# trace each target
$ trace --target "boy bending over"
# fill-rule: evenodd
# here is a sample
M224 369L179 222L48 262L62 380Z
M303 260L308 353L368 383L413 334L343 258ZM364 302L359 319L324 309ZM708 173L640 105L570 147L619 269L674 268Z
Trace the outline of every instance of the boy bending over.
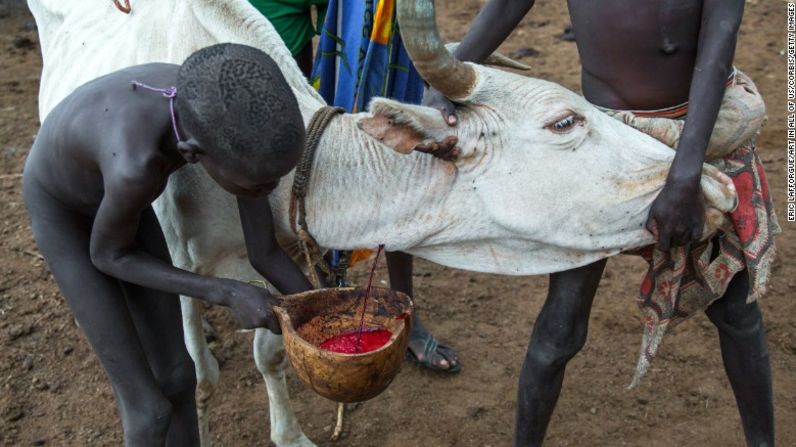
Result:
M233 280L206 277L173 267L164 237L151 205L164 189L169 175L188 163L199 163L220 186L238 197L241 220L253 267L283 293L295 293L312 288L306 278L275 241L271 211L267 197L282 176L291 171L301 156L305 132L297 102L277 65L263 52L243 45L221 44L197 51L181 65L154 63L127 68L89 82L64 99L45 119L28 157L23 175L24 195L36 241L70 307L111 381L127 445L198 445L194 367L184 344L178 294L229 307L243 328L265 327L280 332L271 308L278 300L264 289Z

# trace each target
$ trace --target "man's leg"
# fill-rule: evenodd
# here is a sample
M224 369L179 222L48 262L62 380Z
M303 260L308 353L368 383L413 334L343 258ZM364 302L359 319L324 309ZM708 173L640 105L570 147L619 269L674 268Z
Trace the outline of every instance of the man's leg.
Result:
M69 212L45 193L30 186L26 180L25 195L35 239L69 306L111 381L124 432L125 444L129 446L141 446L162 445L165 441L171 415L171 403L161 392L150 368L129 311L119 281L100 272L93 265L89 257L90 219Z
M735 396L748 446L760 447L774 445L774 423L771 370L766 336L758 303L746 303L749 287L748 275L743 270L732 279L724 296L715 302L706 310L706 314L718 329L724 366Z
M518 391L515 446L538 446L542 444L549 421L558 399L563 380L567 362L578 353L585 343L591 307L606 261L602 260L584 267L550 275L548 296L534 326L524 363L521 370Z
M439 344L433 336L422 324L417 312L413 316L413 325L408 346L409 353L416 359L417 363L430 369L439 371L456 372L461 369L461 363L453 350L445 345ZM386 256L390 280L390 287L413 297L413 286L412 281L413 259L411 255L401 252L387 252Z
M294 56L294 58L305 77L309 79L312 69L313 62L312 45L311 41L305 45L305 47L301 51Z
M166 446L199 446L197 411L195 401L196 385L196 376L193 362L189 355L184 340L179 296L126 283L122 283L133 320L153 374L163 394L171 403L172 411ZM151 208L142 214L137 238L137 242L142 249L166 262L171 263L165 239L154 213Z

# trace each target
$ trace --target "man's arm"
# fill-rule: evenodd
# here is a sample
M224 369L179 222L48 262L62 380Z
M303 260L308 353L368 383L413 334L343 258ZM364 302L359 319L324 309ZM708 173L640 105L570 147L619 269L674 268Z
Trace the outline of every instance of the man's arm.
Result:
M457 59L464 61L480 62L495 51L510 34L534 4L536 0L491 0L484 6L475 19L471 27L454 53ZM448 123L452 126L456 124L455 108L451 102L435 89L429 89L424 96L423 105L439 109Z
M276 240L272 213L267 197L238 197L239 213L251 266L283 294L291 294L303 292L312 289L312 286L300 269L283 250Z
M535 3L535 0L491 0L484 6L475 19L470 29L463 38L454 55L458 59L463 61L480 62L493 53L515 28Z
M229 306L244 328L266 327L275 332L279 333L279 326L271 311L271 306L278 301L263 289L237 281L202 276L180 269L138 248L136 244L136 238L142 213L158 195L159 182L149 178L115 176L105 185L105 193L93 223L90 244L90 253L92 261L99 270L118 279L138 285L171 293L199 298L214 304Z
M689 96L689 111L675 157L664 188L652 205L648 226L654 221L657 227L660 247L667 250L671 245L682 245L700 240L704 222L704 200L700 186L701 173L707 147L725 91L726 80L731 72L738 32L744 11L744 0L704 0L697 55Z

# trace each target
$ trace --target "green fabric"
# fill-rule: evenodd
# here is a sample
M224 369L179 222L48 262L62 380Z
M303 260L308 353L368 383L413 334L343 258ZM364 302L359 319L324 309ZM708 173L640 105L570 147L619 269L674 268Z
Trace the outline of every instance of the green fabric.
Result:
M280 35L292 54L296 55L309 43L314 35L318 33L324 20L328 0L250 0L251 4L263 14L272 24ZM318 14L316 26L313 26L311 16L311 5L316 5Z

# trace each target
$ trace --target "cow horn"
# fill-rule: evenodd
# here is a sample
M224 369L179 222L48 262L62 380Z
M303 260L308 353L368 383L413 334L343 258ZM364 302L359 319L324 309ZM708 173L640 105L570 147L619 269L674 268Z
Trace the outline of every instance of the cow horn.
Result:
M473 67L458 60L445 48L438 33L435 21L435 10L433 1L427 0L398 0L398 8L397 13L402 37L407 51L415 67L426 82L446 96L455 99L468 97L475 85L476 75Z

